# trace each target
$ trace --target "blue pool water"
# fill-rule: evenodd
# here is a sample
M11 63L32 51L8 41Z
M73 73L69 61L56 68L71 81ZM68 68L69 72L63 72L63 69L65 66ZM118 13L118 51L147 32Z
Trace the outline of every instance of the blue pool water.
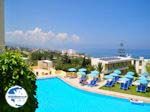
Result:
M37 97L39 104L39 108L35 111L38 112L149 112L150 110L150 104L146 104L140 105L132 104L127 100L122 99L108 96L91 93L74 88L70 86L64 82L57 78L52 78L54 79L47 79L37 80L37 87L38 85L37 92Z

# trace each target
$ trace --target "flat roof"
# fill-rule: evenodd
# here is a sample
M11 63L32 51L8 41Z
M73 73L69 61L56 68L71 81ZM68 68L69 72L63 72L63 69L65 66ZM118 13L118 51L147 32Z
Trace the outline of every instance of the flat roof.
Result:
M113 57L103 57L98 59L102 62L109 63L121 62L133 60L132 59L131 57L123 57L115 56Z
M121 60L121 58L115 57L104 57L100 58L100 60L107 61L117 60Z
M37 60L40 61L49 63L53 61L50 60Z

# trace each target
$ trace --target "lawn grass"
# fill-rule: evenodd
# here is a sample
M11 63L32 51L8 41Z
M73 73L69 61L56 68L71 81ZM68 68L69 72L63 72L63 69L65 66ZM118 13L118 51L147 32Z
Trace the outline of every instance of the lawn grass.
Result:
M102 89L112 91L117 92L129 94L134 95L146 97L149 97L150 99L150 87L148 91L144 93L138 92L136 90L136 86L132 86L128 89L130 90L124 90L120 89L120 84L116 84L112 87L106 87L104 86L99 89Z

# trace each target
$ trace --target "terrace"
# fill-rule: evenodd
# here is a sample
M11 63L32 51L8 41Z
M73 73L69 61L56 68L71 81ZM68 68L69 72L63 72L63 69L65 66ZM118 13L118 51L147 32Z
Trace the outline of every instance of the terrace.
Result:
M53 75L41 76L37 77L40 78L44 78L57 77L64 81L70 85L76 88L91 92L95 93L108 95L113 96L115 96L121 98L130 99L132 98L144 101L145 102L150 102L150 96L149 91L150 91L148 87L147 92L138 92L136 91L137 87L135 84L135 83L131 86L130 86L128 90L124 90L120 89L120 84L118 83L117 82L114 86L110 87L105 87L104 85L106 84L107 80L102 80L98 82L96 86L92 86L91 88L91 86L83 85L80 83L79 83L81 76L77 75L79 76L75 78L73 78L69 76L68 77L69 72L66 74L61 74L61 73ZM94 79L90 76L89 75L87 82L89 85L91 81L92 80ZM72 73L71 71L70 73ZM67 78L66 76L67 75Z

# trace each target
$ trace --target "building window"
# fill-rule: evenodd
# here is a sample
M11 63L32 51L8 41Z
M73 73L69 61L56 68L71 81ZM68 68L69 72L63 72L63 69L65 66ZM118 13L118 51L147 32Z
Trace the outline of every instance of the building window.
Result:
M142 66L142 61L139 61L139 66Z
M37 71L36 73L37 77L39 73Z
M141 74L142 70L140 68L139 70L139 74Z
M134 60L134 65L136 65L136 60Z

